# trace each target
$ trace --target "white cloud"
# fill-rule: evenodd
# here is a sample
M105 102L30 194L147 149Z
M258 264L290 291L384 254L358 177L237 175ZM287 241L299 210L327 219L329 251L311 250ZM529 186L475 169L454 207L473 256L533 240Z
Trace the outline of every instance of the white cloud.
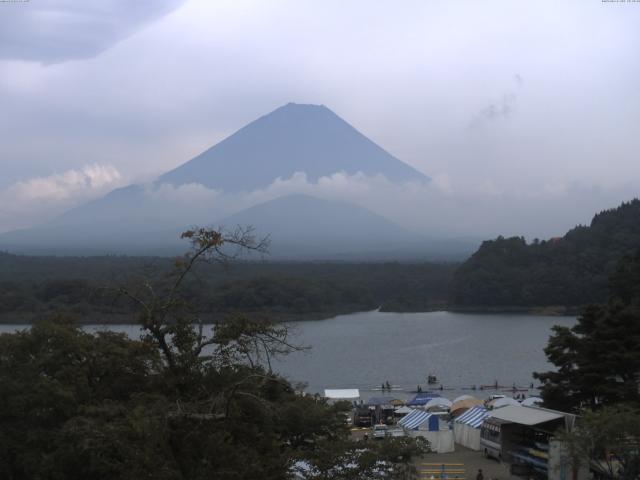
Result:
M4 231L31 225L46 221L60 214L69 209L99 197L113 189L126 184L126 180L116 168L110 165L91 164L78 169L72 169L64 172L17 182L0 192L0 224Z
M171 185L147 186L146 193L149 209L144 215L157 218L157 212L162 211L167 218L181 218L184 224L202 224L215 225L231 214L282 196L299 193L329 200L353 203L378 213L410 230L437 237L471 236L485 238L494 237L500 234L543 238L561 234L579 223L588 223L593 215L600 210L617 206L622 201L632 199L637 189L632 185L619 185L607 188L570 184L553 186L542 184L525 192L498 188L490 179L480 180L474 185L460 182L445 172L436 175L430 183L411 182L399 183L390 182L382 175L370 176L359 173L352 175L341 172L319 178L317 182L310 181L304 173L298 172L288 178L277 178L266 188L244 193L227 193L192 184L175 187Z

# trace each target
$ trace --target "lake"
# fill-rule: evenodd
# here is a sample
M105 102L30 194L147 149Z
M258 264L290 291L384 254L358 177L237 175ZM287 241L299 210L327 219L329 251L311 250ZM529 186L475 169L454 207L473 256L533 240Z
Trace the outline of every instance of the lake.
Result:
M392 392L393 397L407 398L419 383L425 388L427 374L433 373L447 390L440 393L450 399L462 393L471 393L480 397L503 392L492 390L469 392L470 387L498 383L505 386L528 386L533 381L532 372L549 369L543 350L547 343L553 325L572 326L576 320L571 317L551 317L517 314L475 314L443 312L409 313L385 313L374 311L339 316L325 320L288 323L295 343L312 347L307 351L294 353L276 362L273 367L293 382L305 381L309 392L321 392L326 388L360 388L364 399L373 396L380 396L380 384L387 381L404 389ZM86 327L92 330L108 328L135 336L139 335L139 327L134 325L118 325L109 327L93 326ZM13 331L25 326L1 325L0 332Z

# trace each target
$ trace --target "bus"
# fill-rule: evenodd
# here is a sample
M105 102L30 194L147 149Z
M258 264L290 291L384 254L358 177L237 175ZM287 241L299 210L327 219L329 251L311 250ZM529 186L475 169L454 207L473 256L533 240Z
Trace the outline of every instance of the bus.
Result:
M499 420L488 416L484 421L481 427L480 436L480 447L485 457L490 458L488 457L494 458L500 461L502 460L502 435L501 428L502 422Z

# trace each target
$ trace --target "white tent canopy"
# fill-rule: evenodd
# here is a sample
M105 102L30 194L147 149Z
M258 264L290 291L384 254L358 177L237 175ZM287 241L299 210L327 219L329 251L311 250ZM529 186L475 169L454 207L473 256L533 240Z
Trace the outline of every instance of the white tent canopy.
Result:
M413 412L414 409L411 408L406 406L401 406L395 410L395 413L400 414L408 414L412 412Z
M403 418L399 420L398 424L407 429L418 430L420 429L425 430L429 430L430 426L439 424L437 420L435 422L431 420L433 414L419 410L414 410Z
M518 401L514 399L509 397L504 397L506 398L499 398L489 403L490 406L495 409L511 405L512 406L521 406L519 402Z
M522 407L523 406L532 406L539 405L543 403L543 399L539 397L529 397L525 399L521 402Z
M423 408L428 410L429 409L435 407L443 407L447 408L451 407L452 403L451 401L443 397L437 397L428 401L423 407Z
M478 451L480 450L480 429L484 420L490 413L487 409L481 406L475 406L456 418L453 426L455 442L465 447Z
M429 442L431 450L438 453L446 453L454 451L454 443L453 432L445 425L442 430L438 416L422 410L417 409L401 419L398 424L402 426L407 434L411 436L420 436L425 438Z
M324 394L325 398L333 400L355 400L360 398L360 394L359 389L325 389Z

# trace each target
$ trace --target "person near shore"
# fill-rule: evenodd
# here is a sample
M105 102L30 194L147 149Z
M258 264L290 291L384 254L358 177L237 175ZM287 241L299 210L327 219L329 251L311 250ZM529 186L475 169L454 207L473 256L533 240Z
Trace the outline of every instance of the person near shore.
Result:
M484 480L484 475L483 477L482 469L479 469L477 474L476 476L476 480Z

